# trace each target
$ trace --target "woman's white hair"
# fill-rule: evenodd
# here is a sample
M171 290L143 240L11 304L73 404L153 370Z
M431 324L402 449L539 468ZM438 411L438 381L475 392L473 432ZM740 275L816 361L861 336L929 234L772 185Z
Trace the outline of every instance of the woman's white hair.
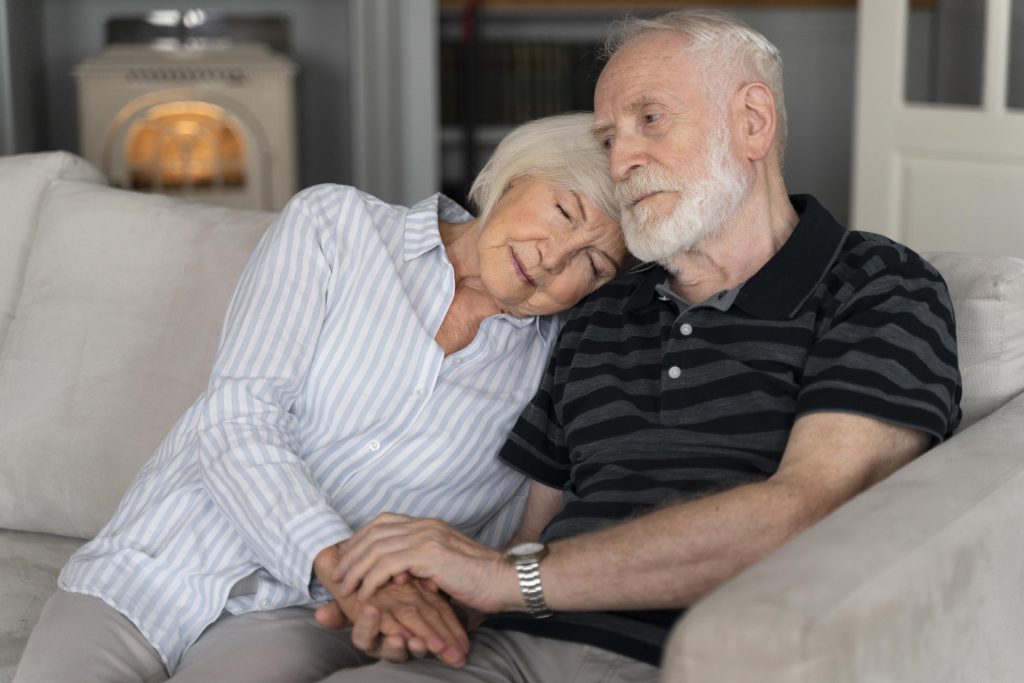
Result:
M769 40L746 24L723 13L706 10L678 10L648 19L631 17L621 20L606 42L604 53L608 59L627 42L646 33L666 30L678 32L688 39L684 51L696 57L712 102L718 101L719 107L725 104L722 99L731 95L732 91L722 87L723 76L737 86L754 81L760 81L766 84L774 97L777 121L777 144L781 163L787 136L787 123L783 87L783 69L781 53Z
M620 211L614 195L614 185L609 173L607 155L592 134L593 113L578 112L551 116L531 121L517 127L502 140L472 184L469 195L482 224L486 223L491 211L515 180L527 177L544 179L586 196L604 213L619 223Z

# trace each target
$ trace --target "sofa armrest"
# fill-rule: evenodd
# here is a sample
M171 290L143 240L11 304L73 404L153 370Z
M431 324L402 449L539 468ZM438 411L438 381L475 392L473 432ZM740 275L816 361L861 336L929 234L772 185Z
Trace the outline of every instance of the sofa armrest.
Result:
M667 643L664 664L664 682L778 682L1017 681L1024 670L1024 529L1024 394L844 505L827 518L698 602L676 625Z

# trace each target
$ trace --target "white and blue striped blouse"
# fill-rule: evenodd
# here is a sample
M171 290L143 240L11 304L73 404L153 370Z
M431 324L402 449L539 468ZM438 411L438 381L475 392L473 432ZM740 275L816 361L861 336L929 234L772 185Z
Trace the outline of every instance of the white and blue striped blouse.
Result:
M444 518L462 530L493 546L504 542L517 527L527 492L524 477L499 463L496 455L517 415L534 393L559 325L555 319L494 316L483 321L472 344L446 358L433 339L452 300L456 283L438 231L438 221L465 222L470 214L439 194L409 208L392 206L347 186L323 185L304 190L291 201L262 240L243 274L228 312L209 387L178 422L136 478L109 524L70 559L58 582L63 589L98 596L130 618L174 671L188 645L225 609L235 614L319 602L330 597L310 575L315 555L383 511ZM256 571L256 593L228 598L233 584Z

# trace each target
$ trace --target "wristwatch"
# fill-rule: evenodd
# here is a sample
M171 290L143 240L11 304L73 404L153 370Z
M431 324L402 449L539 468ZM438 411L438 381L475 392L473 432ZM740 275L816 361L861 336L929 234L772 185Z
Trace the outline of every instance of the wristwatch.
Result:
M537 619L549 617L553 614L548 608L544 598L539 571L539 562L548 555L549 549L545 544L533 542L518 544L506 551L506 557L516 568L520 586L528 614Z

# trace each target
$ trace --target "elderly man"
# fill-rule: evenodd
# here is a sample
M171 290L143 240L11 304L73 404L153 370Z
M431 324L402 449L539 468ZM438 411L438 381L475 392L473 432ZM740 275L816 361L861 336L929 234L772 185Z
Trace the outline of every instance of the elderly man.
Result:
M654 680L668 628L689 604L951 433L958 421L960 389L952 308L940 274L913 252L887 238L842 228L812 196L787 194L782 175L785 122L779 53L763 36L721 14L679 12L629 24L596 85L594 134L604 143L621 201L628 248L655 266L620 277L588 298L572 313L551 357L542 386L515 428L500 457L534 480L517 545L504 553L481 546L438 522L384 514L345 543L336 575L345 591L367 596L388 580L408 574L430 580L454 599L489 616L474 633L466 667L454 672L435 660L379 665L328 680L545 680Z

